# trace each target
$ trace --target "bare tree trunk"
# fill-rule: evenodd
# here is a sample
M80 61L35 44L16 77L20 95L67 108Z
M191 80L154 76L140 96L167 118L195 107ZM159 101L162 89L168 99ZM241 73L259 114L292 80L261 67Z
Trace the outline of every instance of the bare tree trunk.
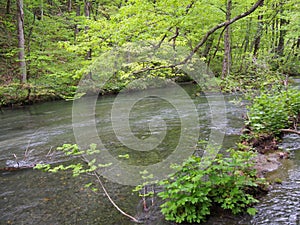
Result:
M18 0L16 1L17 5L17 15L18 33L18 44L19 52L18 56L20 69L21 81L22 83L26 83L27 81L27 74L25 56L25 47L24 28L24 19L23 4L23 0Z
M222 79L223 79L228 75L230 74L231 62L231 51L230 32L230 27L229 24L226 28L224 36L224 54L222 72ZM226 13L226 21L230 21L231 17L232 0L227 0Z

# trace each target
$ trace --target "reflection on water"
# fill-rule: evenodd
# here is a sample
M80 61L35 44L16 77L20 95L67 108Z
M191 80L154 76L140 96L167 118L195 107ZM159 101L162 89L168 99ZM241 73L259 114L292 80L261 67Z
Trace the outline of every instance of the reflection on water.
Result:
M93 177L72 178L69 173L49 174L34 170L28 169L23 171L13 172L0 172L0 224L134 224L113 208L101 190L98 194L83 188L84 184L94 181ZM5 110L0 116L1 125L0 134L0 168L4 167L7 160L12 160L15 153L19 160L23 160L26 149L30 151L30 155L25 159L33 161L39 160L48 162L71 161L60 154L54 153L52 149L65 143L74 143L74 138L72 128L72 102L51 102L15 110ZM176 111L171 105L164 101L152 99L141 101L133 109L130 119L131 127L136 136L140 138L147 138L150 134L147 121L158 116L166 121L168 129L168 134L161 145L153 151L145 152L146 156L139 153L134 153L123 147L111 128L110 113L114 97L101 97L97 103L96 116L97 128L106 147L111 150L111 154L117 159L120 153L132 155L127 162L134 164L142 163L146 164L156 162L167 156L177 144L180 133L180 120ZM287 139L285 148L290 148L294 153L294 159L287 162L286 167L280 170L283 174L283 184L275 187L262 201L257 207L259 211L257 216L251 218L244 215L234 217L218 215L209 219L207 224L295 224L299 224L300 160L299 139ZM144 212L141 198L132 193L132 187L106 181L105 185L116 202L127 212L140 218L148 218L144 223L149 224L172 224L165 221L159 212L158 203L148 212ZM241 118L246 109L236 107L228 101L234 96L226 96L227 121L225 121L227 135L223 144L224 149L233 146L243 125ZM210 96L193 98L199 114L200 139L205 139L209 137L210 129L217 129L216 125L212 125L207 100ZM187 91L195 97L195 91L193 87L187 87ZM76 124L76 126L85 126L85 124ZM155 132L159 132L159 126ZM218 104L217 100L214 104Z

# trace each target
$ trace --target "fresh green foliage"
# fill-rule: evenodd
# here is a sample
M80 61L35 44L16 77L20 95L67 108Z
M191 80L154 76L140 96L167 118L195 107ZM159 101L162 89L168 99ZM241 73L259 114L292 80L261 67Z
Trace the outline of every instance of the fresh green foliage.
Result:
M251 195L251 191L259 186L264 184L264 180L256 178L256 172L253 168L253 159L254 153L232 150L228 150L229 158L219 154L216 159L212 160L209 166L203 168L203 163L200 157L193 156L180 166L175 166L177 172L173 174L167 179L160 182L164 190L157 195L167 201L161 207L166 219L180 223L184 222L197 223L203 222L210 213L212 205L217 205L224 209L228 209L235 214L246 211L251 215L255 214L256 209L251 207L253 204L259 202Z
M231 74L226 77L222 80L220 79L218 83L224 92L236 92L243 93L249 98L251 98L261 91L265 91L280 88L282 87L284 76L278 73L271 71L265 67L265 69L249 68L249 71L246 73L239 73Z
M290 89L292 90L264 93L263 93L255 98L249 109L247 125L251 130L253 132L257 134L263 133L276 135L280 133L280 129L286 128L293 127L297 126L297 121L300 111L300 93L298 90L294 90Z
M87 161L84 157L84 161L81 160L79 163L76 163L68 165L61 164L52 167L51 165L47 164L37 164L34 169L39 169L48 172L55 173L61 171L69 170L72 171L73 176L76 177L80 175L81 174L85 174L94 172L97 169L103 167L109 166L110 164L105 165L101 164L97 164L96 158L90 161ZM97 148L96 144L91 144L89 149L85 150L80 150L77 144L65 144L62 146L57 148L57 150L62 151L63 151L65 155L70 156L79 156L83 157L89 155L92 155L100 152ZM91 186L89 183L87 186Z
M145 181L141 184L136 186L133 190L133 192L139 192L139 196L143 197L143 198L151 196L151 197L154 196L154 192L153 188L151 191L146 192L146 187L149 186L153 185L157 183L157 181L153 181L153 174L148 174L150 173L146 170L140 172L141 176L142 174L142 179Z
M18 62L18 45L16 23L16 5L11 1L1 1L0 6L0 75L0 105L13 105L17 103L29 103L59 98L72 99L76 90L76 86L81 78L90 73L90 67L98 57L112 49L121 47L126 48L132 43L144 42L158 49L167 44L176 49L183 47L189 50L194 48L211 28L225 21L226 7L225 2L220 0L206 1L179 0L165 1L134 0L126 1L67 1L57 0L48 2L31 0L24 0L24 24L26 64L28 77L26 86L20 85L20 78ZM248 91L254 89L269 88L279 81L278 74L300 74L299 58L300 54L299 42L300 30L299 22L300 14L300 4L295 0L288 0L283 2L278 0L263 1L256 11L239 21L230 25L231 53L230 74L219 82L224 91ZM158 86L164 85L168 79L177 80L183 75L173 68L164 68L159 70L137 73L132 72L159 65L168 65L168 60L159 60L155 59L148 62L138 62L116 72L101 90L101 95L110 92L116 93L128 86L128 89L143 89L157 85L157 81L161 82ZM224 55L224 31L219 29L209 37L197 52L197 56L208 65L217 77L221 74ZM244 12L253 5L253 1L247 0L234 0L232 5L231 14L232 18ZM127 86L138 78L141 82ZM139 48L133 48L134 51L139 51Z
M129 159L130 158L129 154L126 154L122 155L118 155L119 158Z

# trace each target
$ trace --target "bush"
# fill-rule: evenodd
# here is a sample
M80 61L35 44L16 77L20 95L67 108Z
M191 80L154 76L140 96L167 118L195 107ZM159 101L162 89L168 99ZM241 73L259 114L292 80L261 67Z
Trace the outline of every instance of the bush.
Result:
M178 223L185 222L193 223L194 222L200 223L208 216L213 205L217 205L224 209L228 209L235 214L242 212L246 210L249 214L255 214L257 209L249 207L258 201L249 192L256 188L261 184L263 180L256 177L256 172L253 168L252 160L255 153L229 150L231 156L227 158L220 154L213 160L209 166L203 169L203 163L199 157L193 156L189 159L181 166L176 167L177 171L167 179L160 182L164 190L157 195L167 202L161 205L162 212L167 220L174 221Z
M281 92L275 93L264 93L254 99L253 104L249 108L248 120L246 124L251 130L253 132L259 134L263 133L279 135L281 129L286 128L291 126L291 123L295 123L297 119L300 112L300 92L295 90L290 90L288 91Z

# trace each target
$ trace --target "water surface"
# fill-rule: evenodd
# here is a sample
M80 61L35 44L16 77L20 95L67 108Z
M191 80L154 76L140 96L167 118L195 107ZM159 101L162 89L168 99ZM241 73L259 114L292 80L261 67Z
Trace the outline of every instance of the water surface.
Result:
M53 174L44 173L40 171L30 169L14 172L0 172L0 224L125 224L134 224L114 209L101 190L96 194L90 190L82 187L96 178L89 176L74 179L68 172ZM60 101L34 105L16 110L3 110L0 115L0 168L5 167L6 160L15 160L14 153L19 161L24 159L31 162L70 163L74 160L54 151L56 147L66 143L75 143L72 127L72 102ZM174 148L179 142L181 123L178 113L170 103L157 98L148 98L140 101L134 107L130 115L130 123L132 131L136 137L143 139L151 135L148 124L152 120L164 120L168 127L167 134L163 142L154 151L144 152L134 152L123 146L120 140L115 136L111 121L111 111L115 96L106 96L98 99L96 109L96 122L99 135L105 146L115 159L126 162L131 165L148 165L156 163L172 154ZM283 184L275 186L273 190L257 205L258 213L254 218L244 215L224 217L220 216L214 217L208 220L207 224L299 224L300 204L299 200L300 186L300 156L299 137L291 136L286 139L284 147L291 149L293 158L286 161L283 168L281 169ZM198 96L198 89L192 86L186 86L185 88L193 100L197 109L200 122L190 129L198 129L200 133L199 139L207 140L212 130L225 126L226 137L223 142L223 148L233 147L243 125L242 117L246 108L235 105L230 101L238 97L231 95L225 95L226 109L226 119L221 126L212 123L209 103L218 106L220 99L213 94ZM149 218L144 223L149 224L171 224L163 220L159 212L157 202L150 211L144 213L141 199L136 193L132 193L132 186L118 184L105 179L105 185L114 200L127 212L139 218ZM130 154L129 160L119 158L119 154ZM170 88L168 92L173 99L176 93ZM154 132L162 132L162 127L156 126ZM88 126L83 121L75 126ZM189 113L180 116L189 117Z

